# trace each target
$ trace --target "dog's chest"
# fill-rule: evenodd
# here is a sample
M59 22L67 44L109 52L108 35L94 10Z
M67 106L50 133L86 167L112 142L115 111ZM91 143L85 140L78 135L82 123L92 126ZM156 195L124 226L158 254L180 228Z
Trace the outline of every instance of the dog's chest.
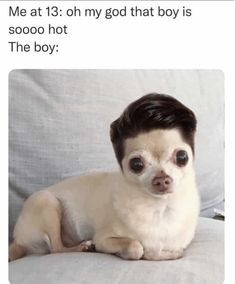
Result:
M118 212L119 217L128 229L129 232L140 241L145 242L148 240L154 241L154 240L158 241L165 240L171 237L172 234L170 226L172 215L171 209L167 205L167 203L163 202L159 203L156 207L150 204L145 204L137 201L133 201L126 206L119 207Z

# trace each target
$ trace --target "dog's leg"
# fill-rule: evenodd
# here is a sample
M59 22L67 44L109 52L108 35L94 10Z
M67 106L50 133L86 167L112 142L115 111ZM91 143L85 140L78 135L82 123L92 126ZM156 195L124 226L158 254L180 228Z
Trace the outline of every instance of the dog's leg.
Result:
M23 247L19 245L14 242L10 245L9 250L9 261L12 261L22 257L26 255L27 252L26 251L25 247Z
M147 248L149 249L145 249L143 257L143 259L148 260L174 260L183 257L183 249L173 250L162 250L154 248Z
M46 234L48 237L46 240L47 243L50 251L50 253L72 252L79 252L92 251L92 244L84 241L77 245L68 247L64 246L64 245L61 238L61 214L59 214L58 210L53 210L53 207L50 213L50 225L49 222L46 230Z
M83 243L70 247L65 247L61 238L61 206L59 201L53 194L46 190L43 190L31 196L25 203L14 230L14 241L11 245L9 251L9 260L11 261L19 258L31 253L44 253L75 252L88 251L92 250L91 244Z
M96 251L98 252L102 252L106 253L115 254L119 256L124 259L135 260L136 260L140 259L143 255L143 247L139 241L132 239L128 238L124 238L110 237L111 238L107 238L99 240L96 239L95 243Z

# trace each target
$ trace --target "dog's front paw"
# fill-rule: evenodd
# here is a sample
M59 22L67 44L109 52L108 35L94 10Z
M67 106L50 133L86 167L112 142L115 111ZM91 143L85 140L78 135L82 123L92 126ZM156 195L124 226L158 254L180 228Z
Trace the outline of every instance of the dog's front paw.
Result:
M150 248L152 249L145 249L143 257L143 259L148 260L174 260L183 257L183 249L173 250L162 250L156 249Z
M92 242L91 240L87 241L83 241L79 244L80 252L95 252L96 250L95 251L95 246Z
M132 240L124 246L121 252L117 253L117 255L124 259L131 260L138 260L142 258L144 251L143 247L140 242L136 240Z

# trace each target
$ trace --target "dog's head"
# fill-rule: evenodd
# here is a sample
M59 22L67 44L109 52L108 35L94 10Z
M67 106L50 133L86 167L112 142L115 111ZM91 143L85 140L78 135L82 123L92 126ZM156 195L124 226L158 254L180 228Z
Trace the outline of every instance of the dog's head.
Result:
M180 102L174 98L166 95L153 93L145 96L130 104L124 111L120 117L111 124L110 134L116 156L120 166L126 179L130 182L138 185L152 195L157 196L174 192L180 183L193 173L194 137L196 129L196 119L194 113Z

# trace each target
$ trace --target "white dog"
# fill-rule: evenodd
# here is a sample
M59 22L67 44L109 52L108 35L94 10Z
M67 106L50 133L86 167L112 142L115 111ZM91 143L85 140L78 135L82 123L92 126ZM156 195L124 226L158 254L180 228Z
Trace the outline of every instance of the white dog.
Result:
M130 104L119 118L111 124L111 138L117 159L120 165L121 171L113 173L98 173L69 179L35 193L26 200L14 230L14 240L10 247L9 258L13 260L32 253L50 253L94 250L101 252L115 254L125 259L169 260L182 257L184 249L188 246L194 236L199 210L199 198L196 186L193 166L194 136L196 128L196 119L192 111L175 99L169 96L157 94L149 94Z

